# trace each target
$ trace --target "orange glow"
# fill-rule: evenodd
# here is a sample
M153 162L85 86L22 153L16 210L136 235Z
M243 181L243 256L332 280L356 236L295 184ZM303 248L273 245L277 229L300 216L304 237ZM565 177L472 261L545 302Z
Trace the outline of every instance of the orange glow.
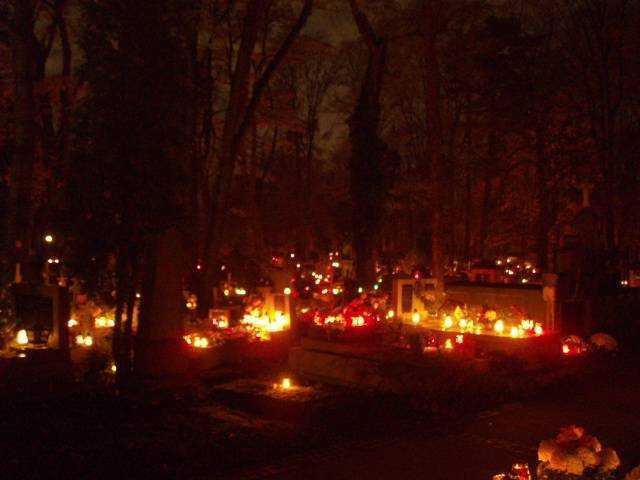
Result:
M281 386L283 390L288 390L292 388L292 383L290 378L286 377L282 379Z
M562 350L563 354L569 354L570 352L570 347L568 345L564 344L563 343Z
M448 338L448 339L445 340L444 348L448 350L452 350L453 348L453 344L452 340Z

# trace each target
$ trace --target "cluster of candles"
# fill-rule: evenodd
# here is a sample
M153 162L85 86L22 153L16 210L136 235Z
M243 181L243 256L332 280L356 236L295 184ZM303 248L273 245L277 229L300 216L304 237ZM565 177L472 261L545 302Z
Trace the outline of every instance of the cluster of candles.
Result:
M205 337L201 336L197 334L190 334L183 337L186 343L191 346L195 348L205 349L209 347L209 340Z
M75 343L80 346L86 347L90 347L94 344L92 335L83 335L85 336L78 334L75 338Z
M539 336L543 334L544 330L541 324L530 319L522 319L519 324L507 325L503 319L497 319L496 311L491 311L487 312L483 323L467 319L464 313L460 307L456 307L453 315L448 314L442 315L441 329L445 331L456 331L475 334L487 334L501 336L508 336L514 338L522 338L526 336ZM422 317L419 312L415 311L412 315L412 321L415 325L419 325L422 321Z
M266 339L269 337L269 333L284 331L290 327L290 318L281 311L275 311L272 316L262 312L258 309L253 309L251 312L244 315L241 321L242 324L250 326L257 330L259 338Z
M105 316L101 316L95 318L94 324L96 328L110 328L115 326L115 321L113 318L103 317Z

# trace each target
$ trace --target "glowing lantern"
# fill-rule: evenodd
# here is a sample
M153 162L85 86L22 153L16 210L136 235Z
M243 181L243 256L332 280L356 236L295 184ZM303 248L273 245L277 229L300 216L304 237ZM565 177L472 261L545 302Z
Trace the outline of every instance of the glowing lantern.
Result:
M81 335L77 335L75 338L75 340L76 344L81 345L85 344L84 343L84 337Z
M534 324L533 320L522 320L521 325L522 329L527 330L533 330L534 328Z
M360 316L354 316L356 317L352 317L352 326L357 327L361 327L365 325L365 321L364 317Z
M135 296L138 300L139 299L141 298L141 294L140 293L136 293Z
M20 345L25 345L29 343L28 335L26 330L22 329L18 331L16 338L16 342Z
M539 324L535 324L534 331L535 334L538 335L542 335L543 333L543 329L541 325Z
M520 336L520 333L518 327L511 327L510 333L511 337L516 338Z
M241 296L247 295L245 294L247 293L246 290L244 288L236 288L235 291L236 295Z
M363 293L364 290L363 287L358 287L358 293Z
M456 343L461 344L463 344L464 340L464 335L456 335Z
M340 266L340 262L332 262L332 267L335 268L339 268Z
M511 471L508 477L509 478L520 480L531 480L532 478L529 467L527 463L517 463L512 465Z
M444 319L443 324L444 329L447 329L452 327L453 325L453 320L451 316L447 315Z
M459 320L459 326L461 329L465 329L466 328L468 324L467 320L463 318Z
M333 295L338 295L340 292L341 291L337 288L333 288L332 291Z
M78 325L78 321L74 319L69 319L67 323L67 326L70 328L72 328Z
M504 331L504 322L501 320L497 320L494 325L494 329L496 333L502 334Z
M290 257L291 259L295 258L295 253L290 253Z
M84 346L89 347L93 345L93 338L89 335L88 335L84 337Z
M563 354L568 354L570 353L570 349L569 345L565 344L562 345L562 350Z
M54 239L53 235L49 234L46 234L44 237L44 241L47 243L53 243Z
M223 318L218 319L217 325L219 329L220 328L224 329L229 327L229 322L227 318L225 317L221 317Z
M453 349L453 345L452 340L448 338L448 339L445 340L444 348L447 350L451 350Z
M287 295L291 295L292 291L291 288L287 287L285 288L284 289L284 294Z
M412 315L412 320L414 324L416 324L420 323L421 319L421 318L420 314L416 311L414 311L414 313Z
M286 377L282 379L281 384L281 388L284 390L288 390L292 388L292 383L290 378Z
M115 321L116 320L105 317L101 316L102 317L97 317L94 322L95 327L98 328L110 328L115 326Z
M115 363L111 365L111 371L112 373L116 373L117 371L117 367Z
M389 319L393 319L395 317L395 313L394 310L389 310L387 313L386 318Z

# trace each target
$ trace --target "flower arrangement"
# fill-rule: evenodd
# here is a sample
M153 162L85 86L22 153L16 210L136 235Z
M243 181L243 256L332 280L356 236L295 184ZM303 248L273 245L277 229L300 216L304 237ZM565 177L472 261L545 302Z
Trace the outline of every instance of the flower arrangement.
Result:
M615 450L608 448L603 448L597 438L586 433L584 428L573 425L561 429L555 439L543 440L540 444L538 450L538 458L540 462L537 471L538 478L551 480L560 479L584 478L597 479L614 479L620 464L620 460Z

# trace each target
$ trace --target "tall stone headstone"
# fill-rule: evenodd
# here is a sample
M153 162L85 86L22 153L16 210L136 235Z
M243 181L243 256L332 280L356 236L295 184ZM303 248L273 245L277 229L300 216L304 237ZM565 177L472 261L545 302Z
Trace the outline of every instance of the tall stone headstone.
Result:
M32 332L32 338L33 346L58 350L68 354L69 344L67 322L70 317L70 296L67 288L49 285L36 285L21 283L14 286L13 290L15 298L17 325L18 329L24 329Z

